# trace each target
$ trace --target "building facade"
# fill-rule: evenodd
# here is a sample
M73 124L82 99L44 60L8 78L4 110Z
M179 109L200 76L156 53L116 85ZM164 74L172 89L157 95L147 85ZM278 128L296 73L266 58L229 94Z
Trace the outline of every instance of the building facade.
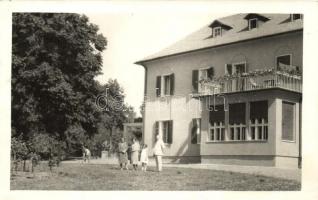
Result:
M155 143L155 134L160 134L166 144L165 157L166 162L191 162L288 167L296 168L300 166L301 154L301 129L302 69L303 19L300 14L258 14L252 13L234 15L215 20L210 24L164 50L137 62L145 68L145 104L143 141L151 146Z

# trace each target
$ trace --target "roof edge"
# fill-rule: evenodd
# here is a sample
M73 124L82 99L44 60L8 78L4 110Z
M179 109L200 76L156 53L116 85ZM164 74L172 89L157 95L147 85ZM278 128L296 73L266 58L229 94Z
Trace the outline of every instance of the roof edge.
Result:
M216 48L218 47L230 45L238 43L243 42L254 40L261 38L265 38L279 35L283 35L284 34L296 32L303 31L303 28L299 28L299 29L292 30L278 33L267 35L257 37L253 38L250 38L242 40L226 43L214 46L212 46L196 49L191 50L177 53L161 56L150 59L142 60L136 62L133 64L137 64L142 66L145 68L147 67L143 64L146 62L150 62L152 61L161 59L174 56L185 54L189 53L203 50Z

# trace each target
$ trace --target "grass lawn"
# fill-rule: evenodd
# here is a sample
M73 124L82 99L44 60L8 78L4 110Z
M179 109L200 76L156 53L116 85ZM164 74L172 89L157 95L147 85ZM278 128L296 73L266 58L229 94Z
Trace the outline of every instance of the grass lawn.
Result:
M76 164L64 163L58 168L54 168L53 173L49 172L48 168L41 166L37 168L34 174L27 172L18 172L11 176L11 190L193 190L191 191L201 190L267 190L271 191L276 190L300 190L301 184L296 181L246 174L212 170L202 169L174 168L165 168L161 173L155 172L153 167L149 167L149 171L145 172L139 171L120 171L118 166L102 164Z

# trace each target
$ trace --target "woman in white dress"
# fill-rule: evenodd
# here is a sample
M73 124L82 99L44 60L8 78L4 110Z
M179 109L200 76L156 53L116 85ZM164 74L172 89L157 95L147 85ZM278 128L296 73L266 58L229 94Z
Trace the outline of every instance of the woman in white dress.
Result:
M133 139L133 143L131 147L131 162L133 166L133 167L136 171L138 167L139 156L140 146L136 139L134 137Z

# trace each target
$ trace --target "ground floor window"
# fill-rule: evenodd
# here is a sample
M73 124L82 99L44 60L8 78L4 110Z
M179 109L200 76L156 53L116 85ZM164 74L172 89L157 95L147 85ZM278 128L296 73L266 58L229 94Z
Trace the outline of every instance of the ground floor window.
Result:
M290 102L282 102L282 140L289 141L294 141L295 139L295 104Z
M209 121L209 132L208 141L224 141L225 139L225 116L224 105L219 105L211 107L212 108L209 115L210 120Z
M192 120L191 138L191 143L194 144L200 144L201 134L201 119L199 118L195 118L193 119Z
M225 131L224 124L220 122L221 123L214 123L214 125L208 130L210 131L209 133L210 137L209 135L209 141L224 141L225 139Z
M229 104L228 115L225 116L224 105L220 105L216 106L214 110L210 111L209 120L209 128L207 141L217 142L220 141L235 141L268 140L268 101L264 100L265 101L260 101L239 103Z
M173 140L173 121L171 120L168 120L164 121L157 121L155 125L155 134L163 135L162 136L163 142L167 144L172 144Z
M229 107L229 131L230 135L229 140L246 140L246 116L245 118L246 107L245 103L237 103L235 104L230 104Z
M250 102L250 118L249 123L250 131L250 136L251 140L267 140L268 138L268 102L266 101L257 101L255 102Z

